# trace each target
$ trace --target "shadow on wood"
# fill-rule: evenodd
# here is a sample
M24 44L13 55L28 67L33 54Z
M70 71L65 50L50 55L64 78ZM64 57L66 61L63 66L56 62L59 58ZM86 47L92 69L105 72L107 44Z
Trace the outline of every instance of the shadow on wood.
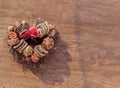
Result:
M68 61L71 61L71 57L67 50L67 46L65 42L59 37L59 39L58 39L56 47L51 51L50 52L50 53L43 58L41 58L41 60L37 63L28 62L24 61L24 56L20 54L19 54L14 50L12 49L11 51L13 55L14 60L21 64L23 71L26 72L28 70L30 70L33 74L39 78L45 83L51 85L55 85L56 83L61 84L63 81L64 83L64 77L69 77L71 75L69 66L67 65Z

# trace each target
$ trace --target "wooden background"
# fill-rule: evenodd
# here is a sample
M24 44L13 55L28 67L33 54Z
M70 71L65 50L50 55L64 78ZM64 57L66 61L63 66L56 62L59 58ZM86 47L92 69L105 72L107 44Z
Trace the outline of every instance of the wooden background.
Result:
M0 0L0 88L45 88L120 88L120 0ZM30 69L25 69L24 65L15 62L10 54L9 55L7 44L6 46L5 40L7 33L7 27L15 22L15 21L26 20L32 25L34 20L39 17L43 19L55 24L59 30L61 38L58 45L60 45L56 48L55 52L47 56L43 65L42 68L37 71Z

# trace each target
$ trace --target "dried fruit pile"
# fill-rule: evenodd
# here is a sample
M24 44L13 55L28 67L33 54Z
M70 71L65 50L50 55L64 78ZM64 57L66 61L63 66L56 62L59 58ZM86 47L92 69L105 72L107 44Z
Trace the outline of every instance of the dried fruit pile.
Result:
M42 21L39 19L37 19L36 22L36 24L32 27L29 26L28 22L23 21L21 22L17 22L13 25L8 27L8 44L11 48L15 49L18 53L23 54L25 56L25 60L28 61L37 62L43 57L47 55L45 54L48 54L50 50L54 48L55 44L55 41L58 33L55 27L51 24L46 21Z

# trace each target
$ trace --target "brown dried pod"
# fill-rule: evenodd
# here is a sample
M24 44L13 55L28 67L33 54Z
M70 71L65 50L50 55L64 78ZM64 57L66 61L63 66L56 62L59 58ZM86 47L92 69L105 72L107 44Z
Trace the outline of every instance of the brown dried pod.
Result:
M18 37L17 33L13 31L9 31L8 36L9 39L14 39L18 38Z
M50 37L47 37L43 40L42 45L46 50L49 50L53 48L54 46L54 39Z

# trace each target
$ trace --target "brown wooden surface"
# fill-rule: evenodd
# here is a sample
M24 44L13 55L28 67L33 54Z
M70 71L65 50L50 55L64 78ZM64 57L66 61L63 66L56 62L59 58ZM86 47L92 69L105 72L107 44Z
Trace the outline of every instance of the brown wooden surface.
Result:
M118 0L0 0L0 88L45 88L120 88L120 1ZM8 48L5 42L5 38L7 33L7 27L17 21L22 19L26 20L32 24L37 17L41 17L41 18L53 23L57 26L61 36L61 39L58 45L57 51L52 54L47 56L43 65L43 67L39 72L29 69L25 70L23 65L21 65L13 61L12 56L8 52Z

